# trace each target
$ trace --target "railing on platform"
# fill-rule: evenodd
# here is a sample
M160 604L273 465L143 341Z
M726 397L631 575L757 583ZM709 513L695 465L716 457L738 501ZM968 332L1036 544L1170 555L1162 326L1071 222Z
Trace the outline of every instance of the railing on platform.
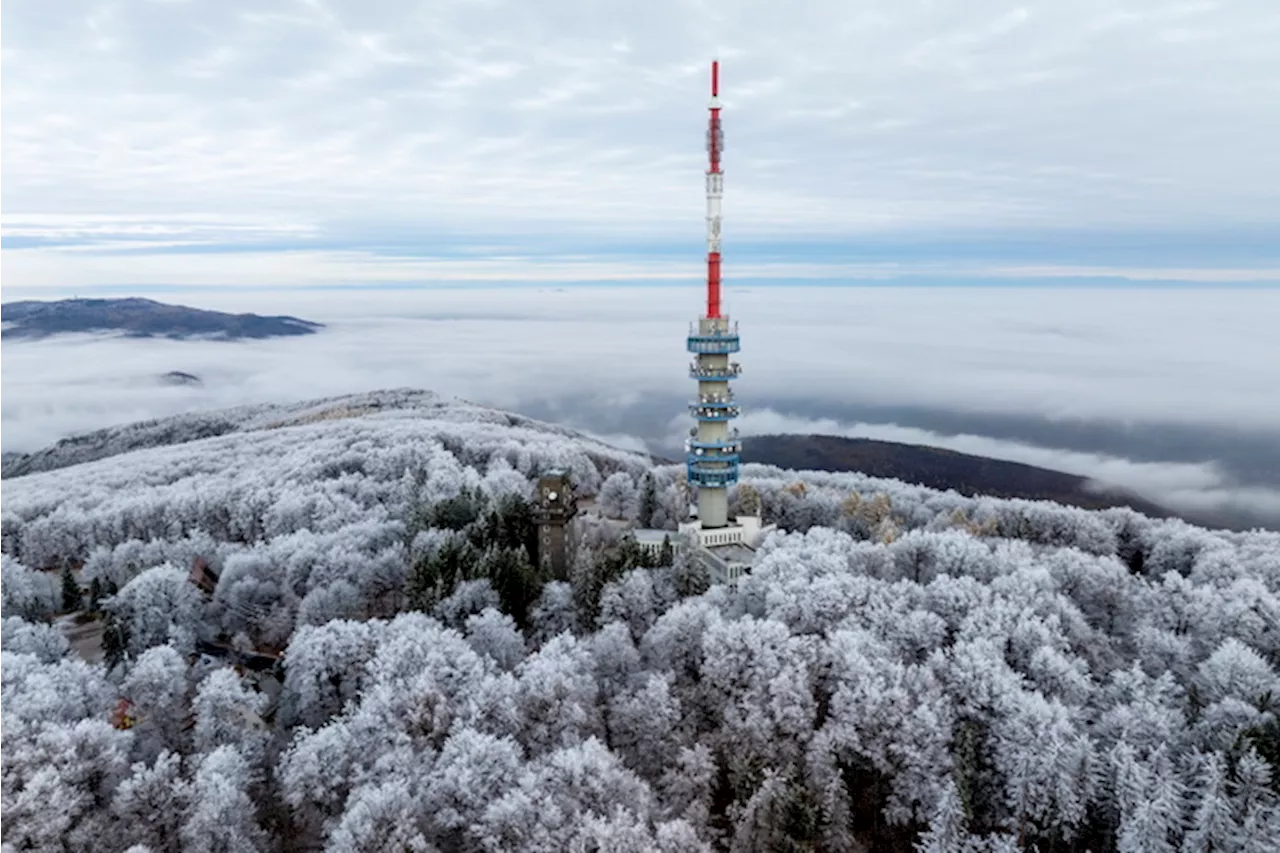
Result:
M723 463L734 464L738 464L740 460L739 454L735 453L717 454L708 454L692 451L686 454L687 464L696 464L700 463L717 464Z
M736 321L730 329L720 330L716 329L705 331L690 328L687 343L687 348L689 352L700 354L730 354L740 351L740 343Z
M722 392L698 395L693 402L698 404L713 405L730 404L736 401L733 393L731 389Z
M689 405L690 413L697 419L703 421L727 421L740 416L740 407L735 404L704 404L694 403Z
M741 449L741 442L734 437L724 441L698 441L696 438L686 441L686 452L709 455L719 453L739 453Z
M726 368L715 368L701 367L696 361L691 363L689 372L690 378L697 379L701 381L727 381L739 377L741 373L741 366L737 362L732 363Z

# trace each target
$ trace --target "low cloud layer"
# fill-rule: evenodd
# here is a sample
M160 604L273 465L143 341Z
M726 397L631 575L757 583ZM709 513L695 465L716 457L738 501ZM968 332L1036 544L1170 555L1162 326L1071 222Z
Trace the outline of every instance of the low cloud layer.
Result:
M1130 488L1180 509L1250 507L1280 513L1280 478L1240 479L1240 462L1214 451L1236 429L1280 445L1280 400L1265 389L1280 387L1280 366L1269 343L1280 304L1280 291L1235 291L1229 300L1214 291L1135 292L1013 289L846 289L798 288L729 289L728 309L742 323L744 375L736 391L745 408L744 429L861 435L936 445L1068 471ZM170 300L225 310L287 313L330 323L318 336L228 344L79 336L3 345L3 450L32 451L68 433L181 412L254 402L295 400L387 387L420 387L572 424L627 447L672 454L674 425L687 423L680 401L692 393L682 338L701 307L697 287L423 289L403 292L300 292L214 293ZM1181 437L1177 456L1129 454L1120 441L1073 442L1067 430L1055 440L1025 425L1065 423L1128 423L1133 437L1176 427ZM912 406L1001 425L1000 433L939 428L936 419L911 416ZM155 377L173 369L201 376L201 387L164 387ZM897 414L851 418L845 412L858 405Z
M1240 485L1216 463L1138 462L1120 457L1040 446L974 435L948 435L896 424L842 423L832 419L808 419L766 410L746 414L740 421L744 436L782 433L831 435L933 446L984 457L1012 461L1090 478L1101 487L1119 486L1178 511L1244 514L1280 520L1280 488Z

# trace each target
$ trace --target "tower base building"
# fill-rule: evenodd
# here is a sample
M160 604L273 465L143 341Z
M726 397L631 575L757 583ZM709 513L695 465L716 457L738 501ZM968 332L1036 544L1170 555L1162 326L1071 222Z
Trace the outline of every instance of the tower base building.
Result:
M688 548L692 559L696 560L704 567L711 583L735 585L740 577L749 572L755 560L757 549L776 528L773 524L763 525L760 516L736 516L734 523L717 528L705 528L697 521L692 521L680 526L680 538L684 547Z

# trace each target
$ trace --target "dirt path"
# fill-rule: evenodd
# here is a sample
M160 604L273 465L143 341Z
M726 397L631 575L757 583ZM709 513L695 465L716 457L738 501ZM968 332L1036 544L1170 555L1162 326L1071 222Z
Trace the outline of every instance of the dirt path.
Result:
M76 614L69 614L58 619L56 624L71 645L74 652L89 663L101 663L105 657L102 646L103 624L101 620L93 620L80 625L76 623Z

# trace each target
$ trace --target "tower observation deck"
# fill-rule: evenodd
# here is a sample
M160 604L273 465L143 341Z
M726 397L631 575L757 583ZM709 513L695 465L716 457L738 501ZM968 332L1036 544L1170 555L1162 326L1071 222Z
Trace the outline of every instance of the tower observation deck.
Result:
M709 168L706 173L707 217L707 311L689 330L687 349L694 357L689 376L697 382L697 395L688 408L696 421L686 445L687 480L698 489L698 516L702 529L728 526L728 487L737 482L741 444L736 430L729 425L740 413L730 383L740 375L740 365L729 358L740 350L737 324L721 313L721 200L723 192L723 174L720 163L724 142L718 94L718 62L712 62L708 139Z

